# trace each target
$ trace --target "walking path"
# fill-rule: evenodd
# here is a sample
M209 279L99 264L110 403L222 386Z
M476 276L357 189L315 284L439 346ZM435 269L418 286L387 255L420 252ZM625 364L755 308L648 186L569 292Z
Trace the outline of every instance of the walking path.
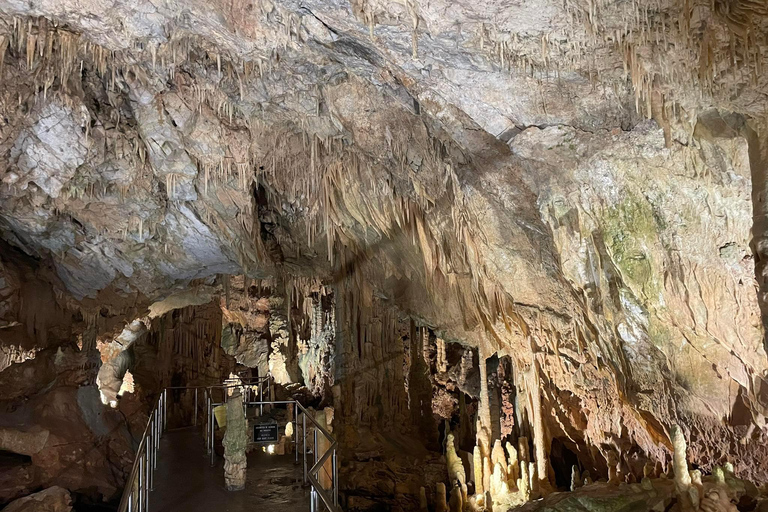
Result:
M161 440L157 469L155 473L154 490L149 494L150 510L154 512L295 512L310 509L309 487L302 488L302 466L294 464L294 455L268 455L258 448L248 454L247 482L245 491L228 492L224 485L223 458L217 455L214 467L210 467L210 458L206 455L204 439L200 432L193 428L178 430L165 432Z

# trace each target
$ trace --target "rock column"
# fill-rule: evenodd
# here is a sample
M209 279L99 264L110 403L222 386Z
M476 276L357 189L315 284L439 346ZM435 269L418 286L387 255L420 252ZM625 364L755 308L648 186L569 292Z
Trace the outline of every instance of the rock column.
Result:
M247 464L246 451L248 442L247 433L247 423L243 407L243 398L238 389L232 396L228 398L226 407L227 413L227 426L223 441L225 462L224 467L226 488L230 491L236 491L245 489Z

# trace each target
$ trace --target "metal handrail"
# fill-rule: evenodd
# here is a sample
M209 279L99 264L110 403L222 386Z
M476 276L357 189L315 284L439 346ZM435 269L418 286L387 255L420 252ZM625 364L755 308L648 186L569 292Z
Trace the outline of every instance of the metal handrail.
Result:
M149 491L153 490L154 474L157 464L160 437L167 428L167 390L195 389L195 409L194 424L197 425L198 389L205 389L204 399L207 403L205 414L206 426L204 430L207 448L213 464L215 454L214 443L215 420L212 407L223 404L213 402L211 393L212 389L250 386L255 384L246 383L235 385L199 386L171 386L163 388L149 416L148 422L137 449L135 458L118 507L118 512L149 512ZM254 402L248 401L244 402L244 407L253 406L260 406L262 410L264 405L294 404L295 408L294 413L296 459L298 464L299 436L299 412L302 416L303 447L302 451L304 482L311 484L311 512L319 511L318 496L329 512L341 512L338 502L338 444L334 437L296 400L270 401L259 400ZM332 496L328 494L319 481L319 473L330 457L333 461L332 476ZM314 464L307 469L307 417L315 430L313 448ZM322 433L330 443L322 456L318 456L318 432ZM267 377L258 377L258 384L269 382L271 395L271 380ZM263 395L263 389L260 385L260 395Z
M301 410L304 419L309 418L311 422L315 427L314 443L313 450L315 454L315 463L305 474L311 485L316 496L320 497L322 501L329 511L334 512L338 512L341 510L338 505L338 477L337 442L333 436L324 429L306 409L296 400L297 407ZM325 490L320 483L317 476L330 456L333 461L332 489L334 495L329 498L326 494ZM324 454L318 458L317 449L317 434L318 429L330 443ZM311 510L314 512L318 509L314 495L311 499ZM302 434L306 441L306 420ZM305 459L307 454L303 454Z
M197 414L198 390L207 386L168 386L162 390L150 414L148 422L136 452L137 455L130 472L118 508L118 512L148 512L149 506L149 491L153 490L154 478L154 472L156 468L159 448L159 441L167 427L167 390L195 389L195 413L194 424L197 425Z
M149 504L149 490L153 488L154 471L157 466L157 455L160 439L167 423L167 393L164 388L150 414L148 422L137 450L137 455L126 483L117 512L147 512ZM139 492L134 497L134 488Z
M334 437L313 417L301 403L296 400L284 400L282 401L258 401L244 402L244 407L252 406L277 405L293 405L297 408L294 417L295 448L298 459L299 444L298 439L298 413L303 414L303 422L302 433L304 442L302 452L304 471L303 471L305 483L309 482L312 488L311 505L311 512L318 511L317 495L330 512L341 512L338 502L338 459L337 454L338 444ZM318 474L330 457L333 462L332 476L332 496L329 496L319 481ZM306 458L306 440L307 434L306 421L307 417L315 429L313 448L315 462L308 470ZM330 443L324 454L319 457L317 435L318 431L322 433ZM212 410L214 406L222 405L224 403L217 403L209 402L208 418L213 421ZM215 450L211 450L211 463L213 464ZM213 440L212 427L209 442L212 446Z

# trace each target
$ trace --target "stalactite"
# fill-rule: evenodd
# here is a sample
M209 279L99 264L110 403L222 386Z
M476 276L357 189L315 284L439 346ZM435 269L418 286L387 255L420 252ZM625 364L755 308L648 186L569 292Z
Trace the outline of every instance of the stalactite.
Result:
M436 342L437 352L437 372L446 372L448 369L448 363L446 355L445 342L442 338L437 338Z

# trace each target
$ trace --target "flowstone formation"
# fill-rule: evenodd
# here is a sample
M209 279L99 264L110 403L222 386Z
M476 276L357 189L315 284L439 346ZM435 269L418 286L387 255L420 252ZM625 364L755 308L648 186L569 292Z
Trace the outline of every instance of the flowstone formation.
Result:
M164 386L215 385L235 371L274 377L280 395L299 397L317 410L331 407L339 449L342 506L349 510L535 509L593 500L586 508L641 505L710 511L727 510L736 499L757 507L763 498L750 487L734 495L728 481L768 484L768 363L765 330L768 320L768 7L761 1L453 0L354 0L192 1L0 0L0 428L0 505L53 485L68 489L76 508L118 500L151 405ZM187 425L194 415L193 392L175 391L169 420ZM701 473L684 476L683 462Z

